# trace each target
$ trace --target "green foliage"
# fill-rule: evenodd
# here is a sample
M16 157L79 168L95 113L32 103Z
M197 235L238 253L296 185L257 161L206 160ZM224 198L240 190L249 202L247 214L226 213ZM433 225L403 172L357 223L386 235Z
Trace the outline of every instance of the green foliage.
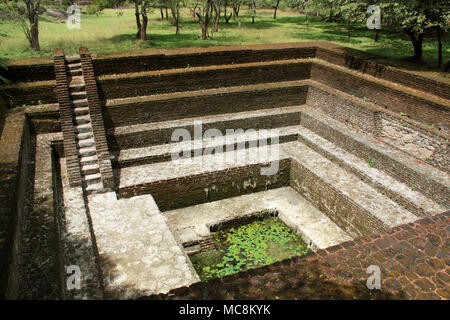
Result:
M191 257L193 264L200 276L204 280L233 274L243 270L262 266L299 255L306 254L308 251L307 245L280 220L277 218L266 218L243 226L220 231L214 235L215 240L218 247L217 251L209 251L197 254Z
M368 166L372 168L376 168L377 167L372 157L370 157L368 161Z

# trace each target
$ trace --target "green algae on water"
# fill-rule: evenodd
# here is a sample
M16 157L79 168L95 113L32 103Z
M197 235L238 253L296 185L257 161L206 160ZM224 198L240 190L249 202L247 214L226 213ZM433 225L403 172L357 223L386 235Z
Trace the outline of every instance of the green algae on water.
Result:
M218 250L213 250L199 253L191 256L191 260L197 272L202 280L207 280L211 278L217 278L236 273L243 270L260 267L266 265L285 259L300 255L306 254L308 250L307 246L298 235L297 235L279 219L275 217L269 217L264 219L255 221L251 223L236 227L232 227L218 232L214 234L214 239Z

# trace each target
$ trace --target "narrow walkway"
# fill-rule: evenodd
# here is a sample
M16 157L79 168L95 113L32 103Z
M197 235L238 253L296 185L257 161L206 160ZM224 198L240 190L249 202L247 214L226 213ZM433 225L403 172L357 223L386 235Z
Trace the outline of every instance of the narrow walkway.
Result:
M199 241L203 237L210 235L208 226L215 225L221 222L236 219L267 210L277 211L280 219L293 230L314 250L326 248L352 239L349 235L337 226L333 221L311 204L291 187L284 187L275 189L249 194L165 212L164 215L167 219L168 223L178 237L181 243L186 243Z
M190 263L189 259L182 249L176 242L171 231L150 194L126 199L117 200L115 192L102 193L89 196L89 208L99 254L101 267L105 281L105 298L110 299L128 299L149 294L165 293L172 289L198 282L199 278Z

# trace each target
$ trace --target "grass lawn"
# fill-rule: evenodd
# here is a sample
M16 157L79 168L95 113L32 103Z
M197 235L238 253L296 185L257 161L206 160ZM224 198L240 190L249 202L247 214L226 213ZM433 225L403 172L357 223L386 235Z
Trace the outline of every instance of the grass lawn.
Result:
M258 9L255 25L251 23L251 17L248 10L242 9L239 18L235 21L231 20L228 25L222 18L218 32L211 34L212 39L203 41L199 38L201 31L197 21L192 18L188 9L183 9L180 34L175 36L175 29L167 20L161 20L159 10L154 9L149 15L150 19L148 29L149 41L144 43L135 39L136 30L134 9L122 9L122 15L118 16L118 10L105 10L100 16L82 14L81 21L81 30L69 30L64 23L59 22L47 16L40 16L40 37L41 51L40 55L31 50L25 37L17 25L5 20L0 21L0 34L7 34L7 37L0 37L0 59L6 59L32 57L51 57L54 47L62 47L66 54L77 52L80 46L87 46L91 52L98 53L151 48L175 48L199 46L235 45L311 41L328 41L395 59L402 58L413 55L412 45L408 38L400 33L381 33L379 43L374 42L374 33L363 26L356 26L351 38L348 38L345 24L325 23L316 18L312 19L307 29L305 22L305 17L294 11L279 11L278 18L274 20L272 10ZM437 42L433 39L424 39L424 60L435 67L437 58ZM447 37L444 41L443 51L445 64L450 58L450 42ZM238 21L242 23L238 28Z

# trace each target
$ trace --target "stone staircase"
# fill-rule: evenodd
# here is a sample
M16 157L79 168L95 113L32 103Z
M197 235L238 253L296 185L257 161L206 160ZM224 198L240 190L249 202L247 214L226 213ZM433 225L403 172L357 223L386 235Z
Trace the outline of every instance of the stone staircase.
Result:
M77 150L80 166L82 181L83 186L87 194L101 192L103 188L94 137L84 80L80 56L76 56L66 57L68 62L67 67L68 78L73 120L75 129L75 133L77 145Z

